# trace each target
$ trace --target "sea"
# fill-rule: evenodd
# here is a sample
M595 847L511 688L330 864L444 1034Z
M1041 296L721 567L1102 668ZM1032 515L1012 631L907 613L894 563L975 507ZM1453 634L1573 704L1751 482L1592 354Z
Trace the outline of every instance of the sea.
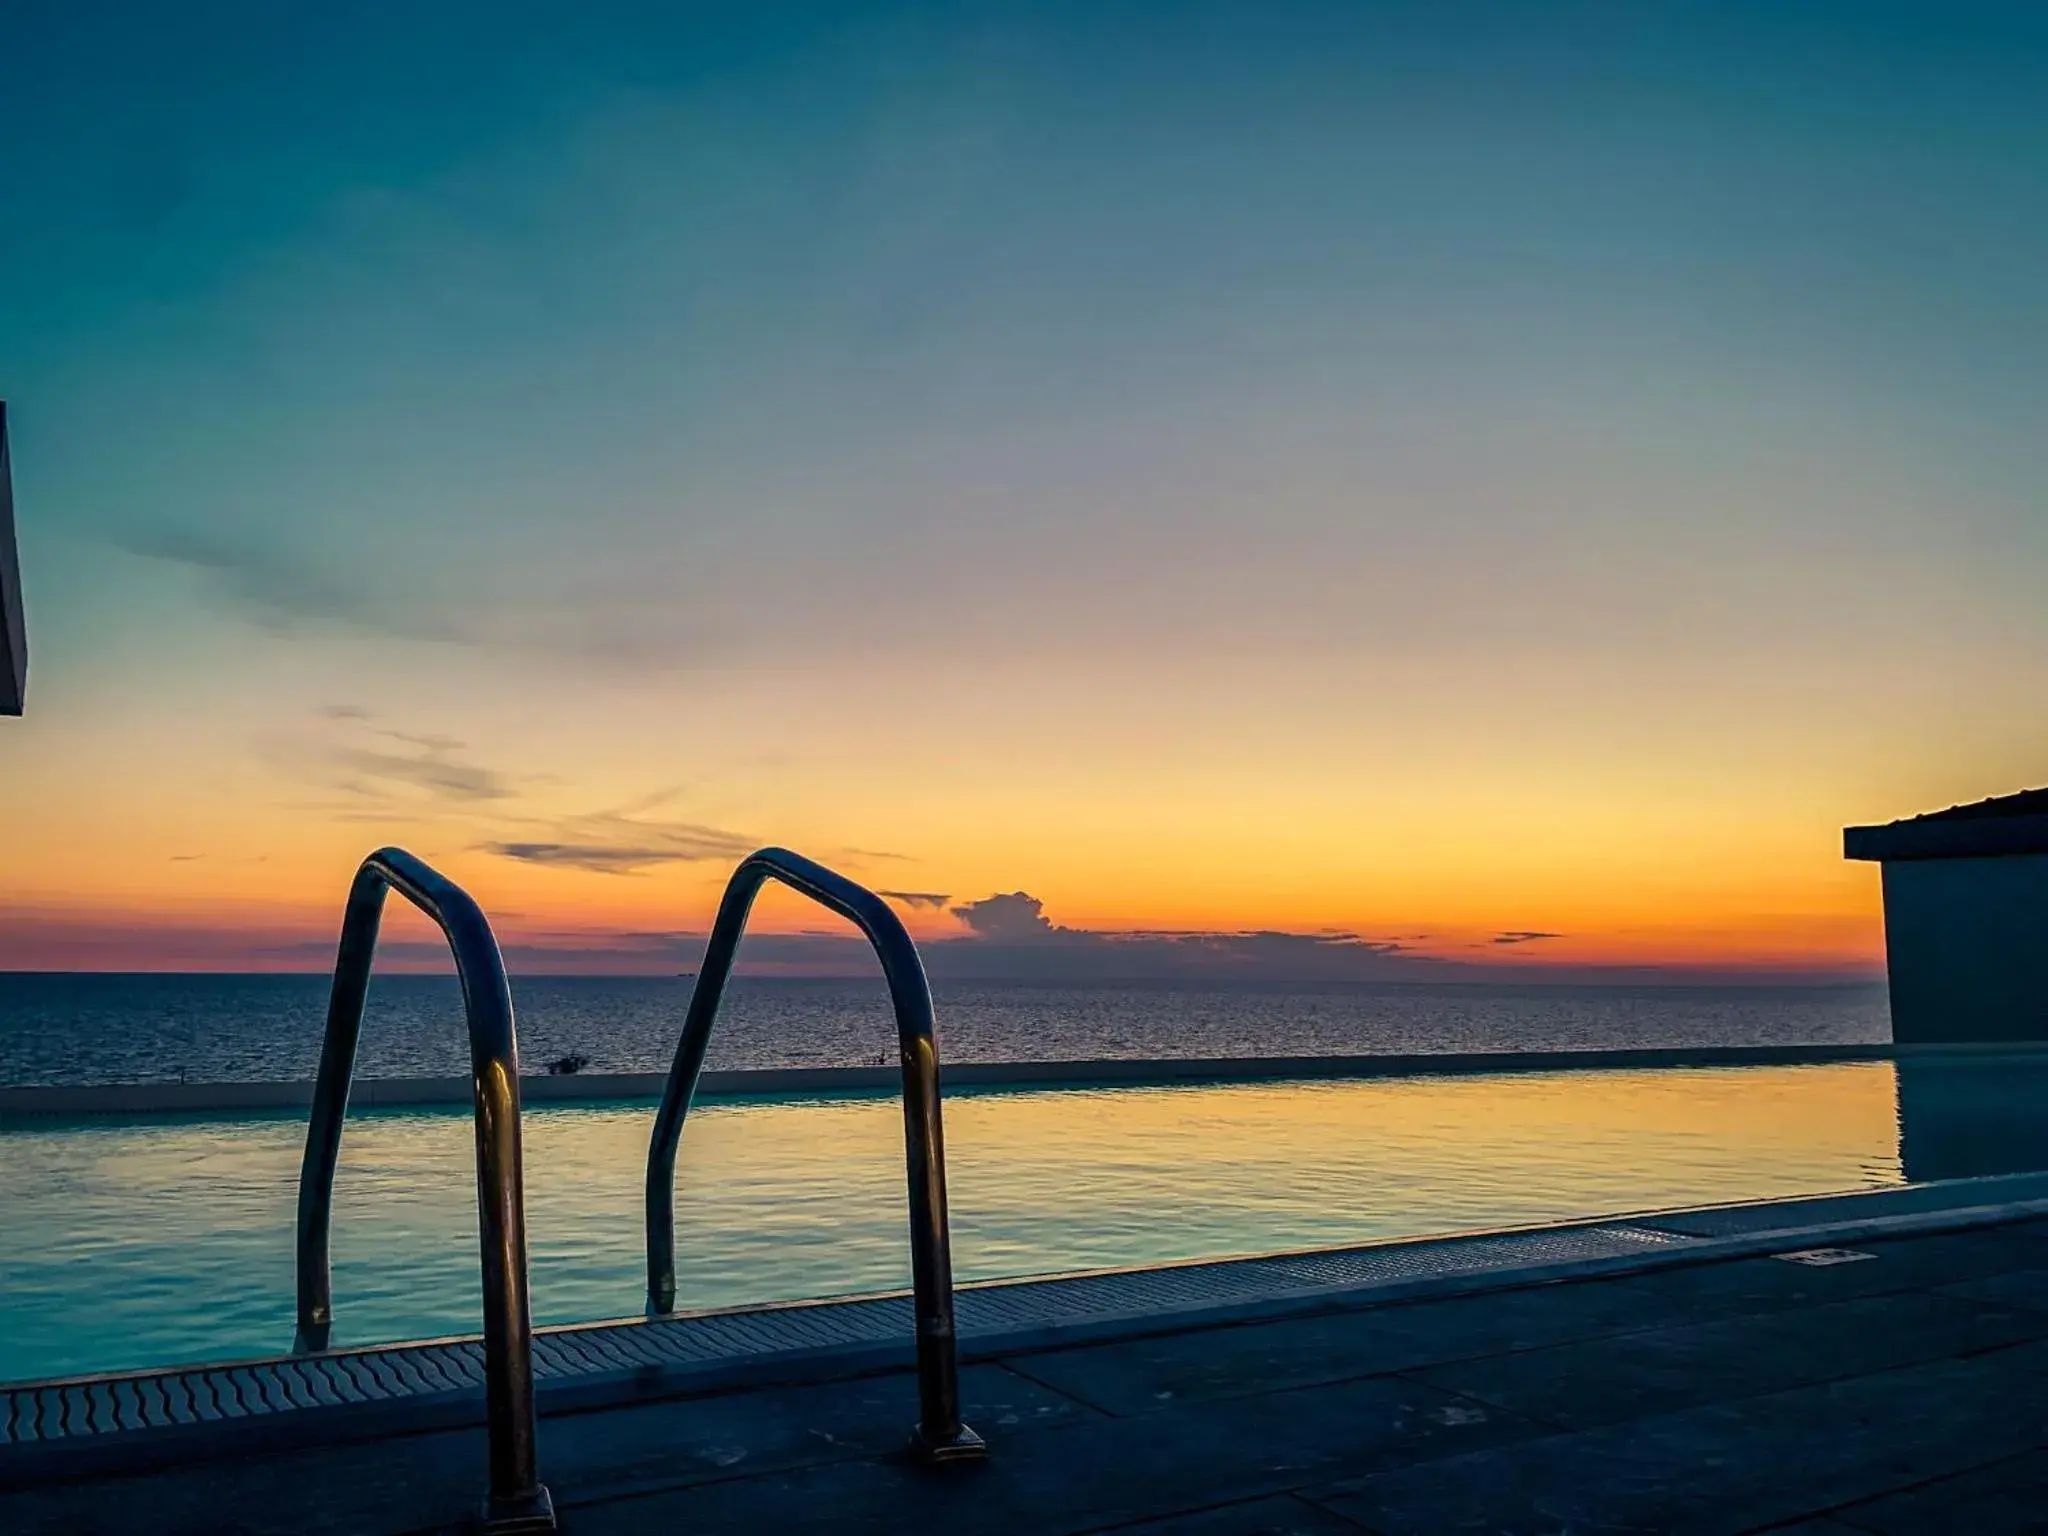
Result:
M1891 1034L1884 986L1611 986L1448 984L1201 987L1124 985L1057 986L977 983L934 987L941 1060L953 1062L1138 1058L1395 1054L1884 1042ZM0 1085L309 1080L317 1069L329 981L325 975L265 975L0 973ZM892 1019L880 980L738 977L730 986L708 1059L712 1069L877 1064L895 1059ZM687 978L516 977L513 984L523 1072L578 1057L589 1072L665 1071L674 1051L691 983ZM374 979L358 1059L359 1076L459 1076L469 1068L459 989L454 977L389 975Z

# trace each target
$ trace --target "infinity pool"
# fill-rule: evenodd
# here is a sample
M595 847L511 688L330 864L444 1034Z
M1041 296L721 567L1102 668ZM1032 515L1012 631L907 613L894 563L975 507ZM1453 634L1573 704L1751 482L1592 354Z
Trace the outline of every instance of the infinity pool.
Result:
M1890 1063L955 1094L946 1105L956 1273L963 1280L1147 1263L1697 1204L1889 1185L1902 1181L1899 1081ZM0 1139L0 1377L7 1379L276 1353L291 1343L293 1215L303 1120L283 1117L14 1125ZM692 1114L678 1175L678 1303L701 1308L907 1285L900 1106L886 1097L705 1102ZM344 1146L333 1238L337 1344L476 1331L479 1314L471 1130L462 1113L385 1111L352 1117ZM641 1189L651 1104L531 1110L525 1124L535 1321L565 1322L631 1314L644 1308Z
M1399 1237L2048 1167L2048 1072L2036 1058L1606 1071L952 1094L945 1103L956 1277L967 1281ZM293 1332L293 1217L305 1123L294 1116L12 1123L0 1135L0 1379L279 1353ZM901 1109L892 1097L706 1101L692 1112L678 1170L678 1306L720 1307L907 1285ZM466 1113L384 1111L351 1116L333 1217L336 1344L473 1332L479 1325L471 1131ZM526 1192L535 1320L551 1324L628 1315L644 1309L641 1186L653 1105L631 1104L526 1113Z

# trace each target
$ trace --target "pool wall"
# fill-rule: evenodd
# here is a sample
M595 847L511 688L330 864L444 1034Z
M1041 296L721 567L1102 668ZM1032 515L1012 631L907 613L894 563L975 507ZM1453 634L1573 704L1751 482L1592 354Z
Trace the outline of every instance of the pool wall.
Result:
M1191 1083L1212 1083L1701 1067L1782 1066L1938 1058L2048 1058L2048 1046L1851 1044L1260 1058L1115 1059L954 1063L943 1070L947 1088L1032 1088ZM108 1115L264 1110L310 1106L314 1084L304 1080L0 1087L0 1117ZM700 1079L700 1095L780 1098L893 1089L901 1080L896 1065L709 1071ZM580 1073L522 1077L520 1090L525 1104L597 1103L659 1098L666 1078L658 1073ZM357 1107L468 1105L472 1090L468 1077L365 1078L355 1081L350 1102Z

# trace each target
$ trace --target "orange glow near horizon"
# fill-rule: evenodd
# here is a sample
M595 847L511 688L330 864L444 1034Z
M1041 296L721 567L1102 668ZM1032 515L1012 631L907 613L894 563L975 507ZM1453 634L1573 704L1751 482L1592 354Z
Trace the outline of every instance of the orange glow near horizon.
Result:
M1085 864L1073 872L1047 866L1030 881L1053 924L1103 935L1264 931L1359 935L1422 956L1498 970L1503 979L1567 966L1876 975L1884 952L1874 870L1852 867L1836 878L1773 885L1759 902L1749 892L1706 889L1685 900L1650 891L1630 904L1627 891L1551 886L1533 901L1500 884L1480 885L1461 903L1426 889L1412 907L1387 894L1359 895L1341 879L1325 889L1300 880L1284 890L1257 887L1235 900L1192 900L1155 867L1146 882L1106 887ZM355 858L324 849L301 865L280 867L281 855L227 871L217 886L203 860L181 860L149 881L121 881L113 890L9 892L0 896L0 969L323 970ZM436 860L483 901L508 949L538 941L564 951L587 950L591 967L602 971L618 934L700 934L708 927L726 871L725 865L624 877L534 869L460 850ZM750 933L852 933L837 917L771 885L758 904ZM907 925L923 944L972 938L971 929L945 909L898 902ZM385 921L387 938L422 941L432 937L428 921L394 898ZM611 955L620 970L673 970L673 962L640 964ZM886 873L856 867L857 876L886 888ZM1520 932L1546 937L1498 942Z
M946 898L898 906L921 942L971 936L952 908L999 892L1028 891L1054 926L1102 934L1269 931L1353 935L1509 976L1575 966L1873 976L1883 961L1877 871L1840 859L1839 826L1915 808L1889 795L1808 782L1761 800L1737 778L1660 779L1664 763L1605 765L1541 732L1511 777L1445 767L1431 745L1376 763L1371 739L1327 729L1302 741L1269 709L1258 754L1196 738L1170 771L1143 770L1124 745L1125 722L1076 713L1065 749L1049 762L978 760L937 781L895 768L903 752L839 745L810 765L791 740L784 758L639 811L668 751L601 700L569 708L563 731L536 733L518 717L449 760L508 763L506 793L470 803L383 784L376 795L337 792L330 762L421 723L302 722L291 750L221 754L219 735L181 734L138 775L133 737L156 735L147 722L70 721L61 703L7 742L21 770L0 784L0 810L14 834L0 877L0 969L320 969L355 862L371 847L396 841L464 881L491 914L508 948L539 942L603 968L616 935L702 933L740 847L781 841L879 888ZM544 842L626 848L695 826L738 829L725 846L608 873L506 855ZM845 932L836 918L770 886L752 925L761 933ZM389 933L425 937L395 901ZM611 955L623 970L677 966Z

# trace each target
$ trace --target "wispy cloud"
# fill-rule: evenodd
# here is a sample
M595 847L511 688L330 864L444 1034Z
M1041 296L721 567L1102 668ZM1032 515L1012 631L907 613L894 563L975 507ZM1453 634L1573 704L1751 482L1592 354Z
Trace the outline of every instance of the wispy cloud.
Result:
M731 642L668 603L606 589L574 589L557 582L529 591L454 589L413 577L408 587L406 570L370 572L337 555L296 549L260 534L245 531L229 536L169 524L113 531L108 542L126 554L178 568L191 576L201 598L217 610L276 635L299 636L338 631L384 638L499 649L610 671L659 672L699 664Z
M1567 936L1559 933L1528 930L1518 930L1499 933L1490 940L1492 946L1514 946L1559 939Z
M876 893L886 899L914 908L943 909L951 899L949 893L891 890L880 890Z
M484 851L520 862L616 875L632 874L664 864L738 858L753 850L754 842L716 829L678 825L661 829L649 828L658 841L616 843L585 841L491 841L481 845Z
M480 845L484 851L519 862L610 875L631 875L666 864L738 860L758 847L758 840L743 833L687 821L659 819L646 814L674 797L677 792L669 789L613 809L536 823L533 835L495 838Z
M319 725L259 738L256 749L273 767L321 794L307 809L335 820L381 822L428 813L437 818L492 813L539 781L480 762L467 742L447 734L417 732L381 724L375 713L359 705L327 705L314 712Z
M605 874L625 874L673 860L674 855L663 849L655 848L544 841L499 841L482 844L484 850L512 860L539 865L570 868Z
M115 546L136 557L167 563L197 574L202 592L218 606L272 632L289 634L325 626L418 640L467 643L475 639L441 611L392 600L387 584L340 579L330 565L254 540L232 543L185 529L163 526L121 532L113 536Z
M412 737L395 731L380 734L406 750L390 750L358 746L331 748L327 760L350 775L348 784L359 789L366 781L379 786L405 786L434 799L462 802L492 801L511 798L516 792L512 778L502 772L459 757L466 744L446 737Z
M512 773L478 761L468 743L454 736L387 726L372 710L356 704L328 704L314 712L322 724L307 732L262 743L271 760L332 796L313 808L333 818L374 822L431 812L435 820L465 826L471 848L523 864L626 877L665 864L736 860L755 849L759 840L742 832L653 813L682 793L671 787L593 813L523 814L523 800L554 782L541 776Z

